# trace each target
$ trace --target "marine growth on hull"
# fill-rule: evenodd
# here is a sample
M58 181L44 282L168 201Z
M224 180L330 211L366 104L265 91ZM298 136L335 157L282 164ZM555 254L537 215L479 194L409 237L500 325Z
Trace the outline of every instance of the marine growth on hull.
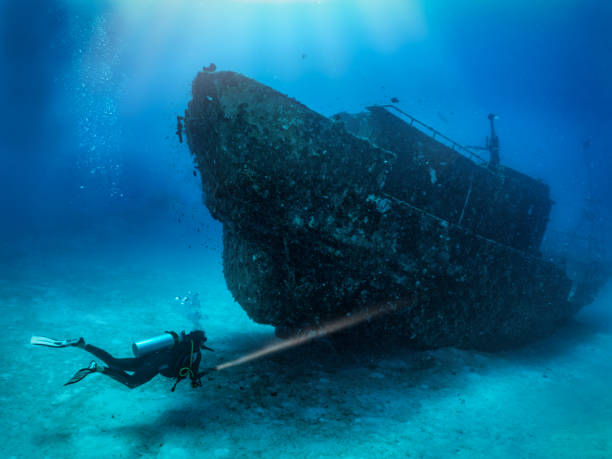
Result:
M512 169L465 156L456 145L438 141L386 107L374 106L356 115L341 113L329 119L271 88L236 72L199 72L193 83L193 95L184 117L186 138L201 174L205 203L213 216L224 224L224 276L233 296L254 321L275 325L279 335L288 335L357 314L366 319L342 333L349 337L388 339L423 348L447 346L488 349L518 345L551 332L593 298L593 290L569 280L563 267L541 257L539 252L552 204L547 185Z

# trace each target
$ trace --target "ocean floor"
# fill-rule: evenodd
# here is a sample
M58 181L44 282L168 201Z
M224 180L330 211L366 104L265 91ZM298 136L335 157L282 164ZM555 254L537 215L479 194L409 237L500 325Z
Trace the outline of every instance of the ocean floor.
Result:
M203 325L214 353L207 353L203 366L215 365L235 358L276 340L271 327L254 324L233 300L223 280L219 236L203 243L170 232L166 235L105 240L97 236L0 246L4 260L0 268L0 383L0 433L2 457L30 458L203 457L220 458L255 457L355 458L412 457L608 458L612 456L612 284L571 323L551 338L516 351L493 354L452 349L418 352L403 349L339 350L324 339L273 356L211 374L197 390L182 382L172 394L173 381L160 376L133 391L98 373L66 388L62 384L93 358L76 348L55 349L30 346L30 335L68 338L81 336L117 356L131 356L131 342L172 330L192 329L188 310L174 299L190 291L199 292Z

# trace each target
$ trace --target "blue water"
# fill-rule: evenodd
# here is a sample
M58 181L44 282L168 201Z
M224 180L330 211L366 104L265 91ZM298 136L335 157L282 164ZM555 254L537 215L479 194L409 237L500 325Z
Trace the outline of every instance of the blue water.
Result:
M225 457L612 457L612 398L610 394L612 338L612 294L609 288L569 326L547 341L500 356L448 349L423 353L333 358L318 345L222 373L194 392L185 384L172 393L163 377L132 391L96 374L68 389L62 384L90 359L78 350L31 348L29 336L85 337L119 355L129 354L131 342L167 329L191 329L193 314L175 299L197 291L202 305L201 318L216 354L209 358L214 365L273 340L273 328L252 323L225 287L221 264L221 228L202 203L201 186L186 145L175 138L176 120L190 100L190 83L202 67L214 62L218 69L238 71L284 93L326 116L396 99L400 108L465 145L482 145L488 132L487 113L496 112L502 163L549 183L554 202L548 234L575 234L596 240L598 254L609 258L612 241L612 138L612 4L603 0L480 1L476 0L165 1L112 1L6 0L0 3L0 98L3 108L0 126L0 323L4 332L0 338L0 437L9 457L178 457L185 454ZM576 238L575 251L585 251Z

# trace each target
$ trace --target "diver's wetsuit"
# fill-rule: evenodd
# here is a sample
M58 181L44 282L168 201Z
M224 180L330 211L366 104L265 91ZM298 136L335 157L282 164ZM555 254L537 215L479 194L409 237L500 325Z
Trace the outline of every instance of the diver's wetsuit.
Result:
M187 335L183 336L181 341L171 348L158 351L140 357L126 358L116 358L98 347L86 344L83 349L97 357L107 364L108 368L103 368L102 372L107 375L130 388L135 388L149 381L158 374L171 378L177 379L177 383L187 377L191 378L192 388L200 385L199 379L205 372L199 373L198 371L201 360L201 346L206 339L202 332L192 332ZM131 375L125 372L133 372Z

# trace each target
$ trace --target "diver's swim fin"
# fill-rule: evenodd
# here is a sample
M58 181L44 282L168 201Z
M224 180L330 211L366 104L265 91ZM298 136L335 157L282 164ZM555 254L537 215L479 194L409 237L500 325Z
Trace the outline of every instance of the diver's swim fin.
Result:
M59 347L78 346L82 341L84 345L84 342L83 338L79 338L63 340L57 340L50 338L43 337L37 336L32 336L30 343L33 345L38 345L50 347Z
M83 368L77 371L74 375L68 382L64 384L64 386L73 384L78 382L85 378L88 374L97 372L97 363L92 360L87 368Z

